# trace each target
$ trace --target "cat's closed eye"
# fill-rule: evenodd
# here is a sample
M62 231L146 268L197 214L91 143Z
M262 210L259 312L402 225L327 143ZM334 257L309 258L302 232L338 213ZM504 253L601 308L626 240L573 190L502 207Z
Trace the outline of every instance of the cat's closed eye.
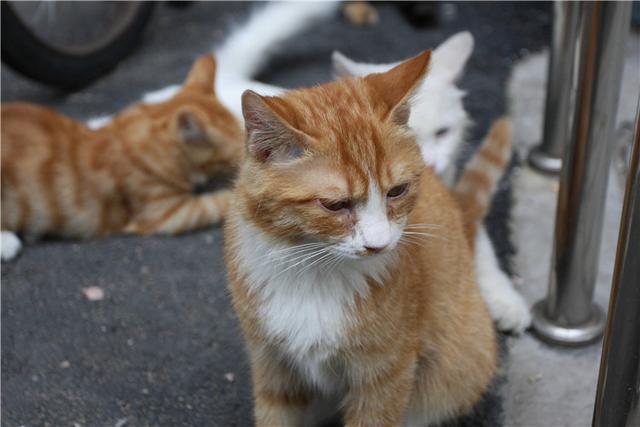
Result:
M388 191L387 196L388 198L393 199L398 198L406 194L407 191L409 186L408 184L402 184L396 186L392 188Z
M448 133L450 129L447 127L442 127L437 130L435 134L437 138L440 138L444 136Z
M325 200L319 199L318 201L321 206L325 209L331 212L338 212L348 210L352 208L352 202L348 199L341 200L337 201L333 200Z

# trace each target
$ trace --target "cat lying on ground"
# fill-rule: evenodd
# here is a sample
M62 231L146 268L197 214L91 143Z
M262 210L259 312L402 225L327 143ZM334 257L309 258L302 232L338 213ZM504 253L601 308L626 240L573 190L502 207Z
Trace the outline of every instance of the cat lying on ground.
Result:
M490 385L496 369L496 341L493 324L477 288L472 255L475 228L488 208L491 192L511 157L509 123L499 122L461 179L457 192L452 194L423 162L413 132L408 128L409 108L407 100L425 74L429 60L428 51L384 73L342 80L269 98L247 90L242 98L247 135L247 156L239 171L225 228L225 259L233 305L240 321L250 355L257 426L302 425L305 409L314 398L337 394L346 426L386 426L435 424L469 413Z
M215 63L210 53L197 60L180 91L167 101L153 105L136 105L119 114L105 126L93 131L81 123L43 107L25 103L2 104L2 181L1 194L2 260L14 256L20 247L20 240L10 232L20 233L28 239L50 236L85 238L120 233L149 234L173 234L217 223L225 216L228 204L229 190L223 190L197 195L193 193L194 185L213 175L235 170L243 154L244 133L233 116L217 99L214 92Z
M253 81L245 76L254 72L268 59L268 51L277 42L306 27L312 22L337 10L339 2L316 2L301 4L269 4L231 38L218 52L223 61L215 71L215 62L205 84L169 87L149 96L120 116L89 119L86 126L41 107L19 103L3 106L2 163L3 167L1 257L4 261L14 258L21 250L21 241L12 231L21 232L29 240L44 235L83 238L119 232L144 234L153 233L174 233L215 223L223 218L228 192L222 191L207 195L193 196L191 192L193 182L183 182L175 188L175 200L160 198L151 201L146 193L147 185L161 187L175 183L154 180L164 173L172 174L181 161L174 156L193 155L206 158L208 153L219 161L207 162L205 166L213 171L235 169L242 154L242 141L240 95L248 87L267 93L277 93L283 89ZM215 116L212 129L204 129L209 124L186 119L181 122L192 143L179 145L172 126L152 126L153 134L129 133L135 126L129 122L145 118L145 113L156 112L170 113L163 106L192 101L188 97L194 93L208 112ZM167 158L157 166L168 169L157 176L138 170L135 175L141 179L142 188L135 189L134 178L128 177L127 188L116 188L112 170L122 139L135 138L134 148L145 149L147 145L152 147L155 155ZM48 157L55 139L56 146L64 144L72 151L83 154L77 159L68 157L66 152L55 161L43 163L37 154L32 161L12 152L22 150L20 143ZM92 201L90 182L75 182L76 167L85 168L84 173L99 172L98 181L105 185ZM94 170L94 164L83 164L103 147L108 147L109 161L100 163L100 169ZM40 185L41 167L50 175L58 177ZM200 131L216 139L209 145L197 138ZM119 143L94 147L94 140L106 141L115 138ZM203 181L205 174L196 173L187 180ZM51 132L37 133L41 123L45 123ZM101 212L112 212L107 219L97 219ZM270 38L254 38L255 33L268 33ZM58 181L78 185L63 189ZM211 119L206 115L198 115L204 121ZM118 169L125 168L123 161L118 163ZM282 18L283 25L272 24ZM214 108L206 108L205 103L211 103ZM153 201L147 209L142 205ZM126 128L119 129L126 119ZM132 193L118 196L118 192ZM224 138L231 138L226 145ZM165 141L159 145L155 140Z

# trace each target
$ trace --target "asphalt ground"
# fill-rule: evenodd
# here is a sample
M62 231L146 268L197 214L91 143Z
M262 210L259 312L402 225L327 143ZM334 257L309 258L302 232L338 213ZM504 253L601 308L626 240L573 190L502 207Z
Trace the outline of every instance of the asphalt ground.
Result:
M19 259L2 264L2 395L2 426L246 426L252 423L249 371L241 337L227 294L222 256L222 229L216 227L176 237L116 237L84 242L50 240L27 245ZM279 48L260 80L289 87L314 84L330 80L330 52L336 48L359 60L378 61L397 60L434 46L457 31L470 30L477 44L460 84L468 93L465 104L475 122L469 140L478 142L494 118L506 111L505 84L514 61L549 44L552 5L548 3L494 3L448 3L439 5L439 20L434 26L414 29L391 3L376 4L382 19L374 28L354 28L338 15L317 25ZM231 22L241 22L253 5L245 3L195 3L181 10L158 4L140 48L109 75L80 92L70 95L51 90L18 76L2 65L2 102L20 100L41 103L79 119L113 113L138 99L142 93L182 81L193 60L223 38ZM510 179L506 178L495 201L487 224L503 266L509 270L513 249L507 220L511 206ZM455 425L490 426L501 425L502 410L499 380L473 416ZM105 294L101 301L89 301L81 290L93 286L101 287Z

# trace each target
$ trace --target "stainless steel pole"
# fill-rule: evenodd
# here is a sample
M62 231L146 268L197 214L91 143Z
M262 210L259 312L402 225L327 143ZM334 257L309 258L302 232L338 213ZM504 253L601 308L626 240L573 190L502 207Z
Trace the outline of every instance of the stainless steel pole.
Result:
M554 6L554 16L548 73L545 107L544 129L542 143L529 152L529 162L533 168L543 172L556 174L560 172L564 150L570 137L571 123L574 114L575 102L575 86L569 83L574 79L574 57L578 43L576 43L579 27L579 19L581 10L584 6L579 2L573 2L555 1Z
M612 129L615 121L622 71L625 38L629 30L631 3L594 1L580 3L575 64L576 78L571 80L575 91L575 111L571 123L570 141L563 159L558 200L548 296L533 307L533 329L543 339L558 344L577 345L591 342L600 336L604 327L604 314L592 301L598 267L601 232L611 154L614 150Z
M631 158L630 171L627 180L611 294L607 326L605 334L594 413L593 425L597 427L623 427L640 426L640 101L636 120L634 144Z

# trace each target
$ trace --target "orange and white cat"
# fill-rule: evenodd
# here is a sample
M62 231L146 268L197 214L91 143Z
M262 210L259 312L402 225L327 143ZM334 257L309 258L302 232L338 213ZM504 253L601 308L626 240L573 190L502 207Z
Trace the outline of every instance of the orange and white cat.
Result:
M496 171L504 167L510 148L500 144L498 162L484 162L488 176L466 174L457 193L447 189L422 160L419 147L408 125L410 94L422 80L429 64L430 52L426 52L384 73L337 81L309 89L296 90L277 97L265 97L249 91L242 96L248 153L239 173L225 227L225 258L232 300L249 349L255 401L255 416L257 426L301 425L306 406L318 396L338 395L346 426L428 425L468 413L487 389L496 371L496 346L494 325L478 290L472 256L473 232L487 204ZM494 136L501 140L509 126L500 123ZM480 156L491 158L492 150L481 150Z
M167 101L152 105L139 104L116 116L108 125L93 131L83 124L43 107L25 103L10 103L2 106L2 130L1 151L2 179L1 194L2 258L10 258L19 242L9 231L31 238L47 235L76 238L85 238L116 233L158 234L173 234L213 224L224 218L228 206L229 190L223 190L197 195L193 193L194 185L213 175L235 170L243 154L244 133L232 114L218 101L214 92L215 62L211 54L202 57L195 62L181 91Z
M339 4L327 1L306 3L286 2L272 2L252 13L246 23L234 29L215 51L220 67L219 77L216 82L216 90L221 101L242 122L241 93L248 88L264 95L280 95L285 89L255 81L255 77L273 52L285 40L294 36L313 23L334 13ZM472 52L474 43L473 36L467 32L461 32L450 37L434 49L430 73L415 91L413 109L409 124L416 134L424 161L433 168L449 185L453 185L455 172L455 158L468 127L471 122L462 102L464 92L455 84ZM484 226L478 230L475 246L476 268L480 289L500 330L520 333L529 326L531 319L527 303L519 294L506 274L501 270L491 241ZM370 73L387 71L397 64L369 64L357 63L338 53L333 53L334 69L338 75L362 76ZM179 86L171 86L144 95L144 102L156 102L164 100L179 90ZM104 123L103 118L92 122L95 126Z

